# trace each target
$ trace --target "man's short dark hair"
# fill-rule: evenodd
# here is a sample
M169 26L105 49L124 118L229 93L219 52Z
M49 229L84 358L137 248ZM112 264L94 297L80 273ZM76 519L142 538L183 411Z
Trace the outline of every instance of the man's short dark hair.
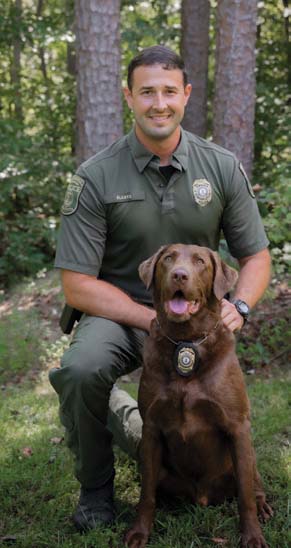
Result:
M140 66L149 66L158 64L162 66L165 70L180 69L183 73L183 77L184 87L188 84L188 76L185 67L183 59L171 49L165 46L160 45L156 45L143 49L138 55L133 58L129 64L128 69L127 78L127 82L129 90L132 90L133 80L133 73L136 68Z

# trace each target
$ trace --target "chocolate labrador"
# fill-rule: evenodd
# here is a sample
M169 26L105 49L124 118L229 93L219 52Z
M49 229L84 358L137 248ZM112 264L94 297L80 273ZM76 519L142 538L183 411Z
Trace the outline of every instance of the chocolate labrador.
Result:
M228 497L238 496L242 547L261 548L266 546L257 516L266 521L273 513L266 500L257 468L250 433L250 408L243 377L236 354L234 336L221 322L221 299L233 286L237 278L237 272L222 261L217 253L207 248L193 245L174 244L160 248L156 254L141 264L139 271L141 278L148 288L153 285L153 296L157 317L152 323L149 336L145 342L144 361L138 399L143 425L141 448L142 486L137 518L132 528L126 535L125 542L129 548L145 548L153 524L157 487L170 495L187 496L193 502L203 506L220 503Z

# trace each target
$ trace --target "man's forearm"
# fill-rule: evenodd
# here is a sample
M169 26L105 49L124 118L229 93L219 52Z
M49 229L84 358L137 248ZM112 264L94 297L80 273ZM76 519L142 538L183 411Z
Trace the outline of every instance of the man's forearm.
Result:
M269 251L265 249L253 256L244 258L239 261L240 265L240 271L238 280L233 299L240 299L246 302L250 308L254 307L255 305L263 295L269 284L271 269L271 261ZM222 318L225 325L227 327L232 331L238 331L243 325L244 321L234 305L225 299L222 299Z
M118 323L135 327L148 331L151 321L155 316L155 311L152 309L137 303L129 296L117 287L102 280L98 280L94 276L90 276L70 271L64 270L62 273L62 280L66 301L69 305L89 315L100 316L114 321Z
M235 291L234 298L243 300L252 308L260 299L269 285L271 272L271 258L268 250L265 249L251 257L248 257L239 261L240 265L240 270L238 282Z

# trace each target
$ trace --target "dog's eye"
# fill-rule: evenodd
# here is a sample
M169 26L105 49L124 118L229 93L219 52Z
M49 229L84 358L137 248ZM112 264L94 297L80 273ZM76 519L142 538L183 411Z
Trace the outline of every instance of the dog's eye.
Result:
M164 261L166 262L170 262L172 260L172 256L171 255L167 255L166 257L165 255Z
M203 259L202 258L198 258L197 261L197 263L202 265L205 264Z

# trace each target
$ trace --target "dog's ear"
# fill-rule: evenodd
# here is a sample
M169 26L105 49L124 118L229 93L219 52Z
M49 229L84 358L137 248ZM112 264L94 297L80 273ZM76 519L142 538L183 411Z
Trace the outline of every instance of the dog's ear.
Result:
M214 294L218 300L221 300L225 294L229 292L235 284L238 278L238 274L236 270L225 263L216 252L212 252L212 260L214 268L214 273L213 290Z
M138 269L139 275L141 279L145 285L147 289L149 289L153 281L154 273L157 262L161 256L162 254L168 246L165 245L160 247L155 254L150 257L146 260L141 263Z

